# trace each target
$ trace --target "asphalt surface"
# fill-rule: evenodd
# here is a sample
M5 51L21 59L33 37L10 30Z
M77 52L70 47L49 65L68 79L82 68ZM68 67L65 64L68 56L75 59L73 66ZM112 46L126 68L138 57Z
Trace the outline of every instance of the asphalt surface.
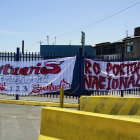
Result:
M24 105L6 104L0 103L0 140L37 140L40 132L41 114L41 106L30 106ZM41 101L52 102L59 102L59 98L47 97L19 97L20 100ZM74 98L64 98L64 102L69 103L78 103L78 99ZM15 100L15 96L4 95L0 94L0 99L8 99ZM140 94L136 94L138 95L125 95L131 97L133 96L136 97L140 97Z
M37 140L40 132L41 114L41 110L42 106L33 106L9 104L6 104L0 103L0 140ZM59 102L59 97L39 97L29 96L25 97L19 96L19 100L32 101L36 101L55 102ZM66 98L65 96L64 101L66 103L78 103L78 99L74 98ZM0 94L0 99L13 100L15 100L15 96L5 95ZM76 108L71 108L76 110L78 109ZM71 109L70 107L69 109Z
M37 140L40 132L41 114L41 106L32 106L22 105L6 104L0 103L0 140Z

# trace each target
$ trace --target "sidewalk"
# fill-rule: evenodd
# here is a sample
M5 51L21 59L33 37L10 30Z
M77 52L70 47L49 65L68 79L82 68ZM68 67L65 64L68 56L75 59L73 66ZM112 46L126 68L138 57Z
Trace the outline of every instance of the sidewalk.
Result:
M44 97L32 96L19 96L19 100L29 101L33 101L48 102L54 102L59 103L60 101L58 100L60 100L58 95L56 98L56 94L53 99L53 96L49 97L51 96L47 97L48 96ZM70 99L67 95L67 99L66 96L64 96L64 103L67 103L78 104L78 97L77 100L74 96L74 100L72 96ZM16 96L15 98L15 95L10 95L12 96L8 95L4 95L0 94L0 99L13 100L15 100Z

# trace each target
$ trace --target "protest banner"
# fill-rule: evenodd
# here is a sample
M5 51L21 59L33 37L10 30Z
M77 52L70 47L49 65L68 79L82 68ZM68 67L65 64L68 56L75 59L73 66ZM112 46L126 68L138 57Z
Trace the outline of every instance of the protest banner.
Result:
M45 60L33 61L0 61L0 93L28 95L31 94L41 94L49 92L57 92L59 91L61 87L65 90L70 89L71 87L72 80L73 76L73 72L75 63L76 57L67 57L65 58L49 59Z
M124 90L138 88L140 88L140 61L134 61L116 62L110 62L96 61L89 59L85 59L84 78L84 88L87 90L94 90L105 91Z

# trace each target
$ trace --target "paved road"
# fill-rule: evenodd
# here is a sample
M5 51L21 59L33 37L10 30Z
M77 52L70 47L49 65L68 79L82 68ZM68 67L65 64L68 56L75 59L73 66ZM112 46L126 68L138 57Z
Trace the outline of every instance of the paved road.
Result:
M41 114L41 106L30 106L22 105L4 104L0 103L0 140L37 140L39 135L40 130Z

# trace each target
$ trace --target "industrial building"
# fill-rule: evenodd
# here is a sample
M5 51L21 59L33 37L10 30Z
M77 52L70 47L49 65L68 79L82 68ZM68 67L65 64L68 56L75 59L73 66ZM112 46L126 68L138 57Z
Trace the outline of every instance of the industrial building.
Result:
M94 47L96 52L96 57L101 58L109 58L107 59L115 58L119 58L123 55L121 54L124 53L125 58L137 58L139 57L140 59L140 27L138 27L134 29L134 35L133 37L129 37L129 36L123 39L122 40L122 41L110 43L111 42L106 42L98 44L97 43Z
M40 52L41 56L45 57L43 58L52 57L63 57L74 56L79 54L79 49L82 48L82 45L41 45L40 48ZM84 47L84 51L86 54L86 56L93 57L95 56L95 50L92 46L88 45L85 45Z

